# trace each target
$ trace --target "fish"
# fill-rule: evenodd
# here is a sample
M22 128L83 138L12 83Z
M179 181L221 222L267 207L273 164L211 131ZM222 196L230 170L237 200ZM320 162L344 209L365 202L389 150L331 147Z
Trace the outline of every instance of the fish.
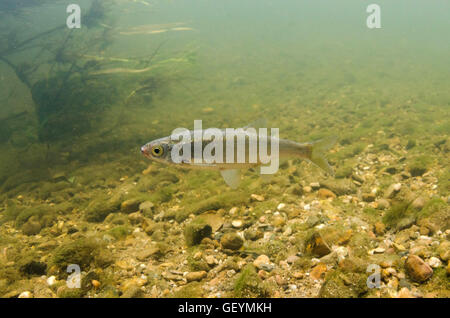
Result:
M320 168L329 175L334 176L333 170L325 157L325 153L334 146L337 141L337 137L335 136L311 142L306 142L302 143L286 139L282 139L272 135L266 136L256 133L255 129L251 130L252 126L247 126L241 129L245 137L245 147L240 148L237 144L238 137L233 137L233 141L230 142L231 138L227 134L225 129L220 130L220 137L216 137L206 136L204 129L186 131L183 136L187 137L187 141L180 140L181 134L176 134L151 141L142 146L140 150L145 157L153 161L168 165L172 165L190 169L198 169L219 170L226 184L234 189L238 187L240 182L240 170L250 168L261 167L261 175L263 167L268 162L263 160L260 152L251 159L250 143L254 142L260 150L260 142L271 145L271 150L270 155L275 159L299 158L311 162ZM211 162L204 159L196 161L194 155L196 146L201 150L202 155L207 148L211 148L211 144L214 140L223 146L223 150L218 155L220 160ZM181 147L188 147L185 149L189 149L189 160L174 161L173 152L175 151L180 152ZM231 144L233 160L227 161L226 154L229 150L226 146L228 141ZM272 154L272 145L278 143L278 153ZM245 154L241 154L241 161L237 160L239 151L244 148ZM195 139L196 135L201 136L201 139ZM214 149L213 156L218 150Z

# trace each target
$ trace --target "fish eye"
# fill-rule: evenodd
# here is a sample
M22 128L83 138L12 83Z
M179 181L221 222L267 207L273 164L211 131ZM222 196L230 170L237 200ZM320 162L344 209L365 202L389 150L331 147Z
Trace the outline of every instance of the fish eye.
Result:
M152 153L155 157L159 157L163 155L164 151L163 147L161 146L154 146L152 149Z

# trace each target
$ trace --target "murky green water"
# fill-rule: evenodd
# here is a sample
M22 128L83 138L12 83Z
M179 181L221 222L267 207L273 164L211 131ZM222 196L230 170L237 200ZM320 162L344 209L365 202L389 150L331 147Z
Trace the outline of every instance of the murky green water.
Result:
M65 263L84 261L84 272L103 270L95 279L127 295L122 283L129 279L113 273L119 262L137 259L133 253L143 249L139 232L157 245L161 255L149 261L155 277L143 283L145 297L231 295L219 288L198 294L197 287L176 295L183 284L170 284L156 268L162 263L182 264L171 269L183 272L205 270L191 259L199 247L189 247L183 259L180 251L186 248L184 234L192 218L212 211L223 218L211 239L221 244L222 233L243 232L269 222L271 227L259 240L245 239L243 250L268 256L284 276L297 271L310 272L314 267L304 245L309 239L299 234L322 229L306 226L308 217L319 217L323 226L354 231L349 246L330 236L328 245L345 247L365 262L380 262L367 256L385 237L396 238L407 230L430 236L437 246L448 244L449 218L449 165L450 55L448 1L377 1L381 9L381 29L369 29L366 24L368 1L125 1L81 1L81 29L66 28L66 6L74 1L35 2L30 0L22 7L12 0L0 5L0 183L1 251L0 294L14 297L26 291L41 297L68 295L51 286L44 296L33 290L40 275L65 280ZM298 159L282 164L279 173L269 181L264 181L252 170L243 172L242 185L236 190L229 189L216 171L187 171L150 162L138 151L144 143L168 135L177 127L193 128L194 119L203 119L203 127L242 127L259 118L267 118L270 127L278 127L282 138L305 142L336 135L340 141L327 156L337 175L331 181L318 168ZM325 282L321 292L299 280L296 292L277 283L263 292L245 292L245 277L252 274L238 266L233 275L217 278L235 284L233 296L329 297ZM61 246L92 239L124 248L126 260L113 247L107 262L101 264L83 255L70 261L61 261ZM448 297L448 257L435 250L421 257L428 262L432 256L441 260L432 278L419 287L420 293L435 292L436 297ZM416 253L417 242L398 242L404 249L382 245L397 265L396 270L411 279L403 257ZM402 288L397 286L391 294L378 294L365 290L357 295L344 293L336 296L398 296ZM299 255L304 263L286 268L278 264L292 254ZM18 260L29 258L45 265L44 270L29 270ZM75 295L112 296L101 286ZM394 209L402 204L410 204L420 196L426 207ZM327 263L329 276L318 278L329 282L341 267ZM407 193L389 196L392 184L400 183ZM315 183L332 192L333 198L308 187ZM371 228L379 221L386 226L386 232L378 233ZM240 255L232 261L252 263L251 256ZM227 226L237 219L245 222L243 227ZM129 215L130 211L141 213L138 222ZM426 221L438 226L426 233ZM138 207L144 202L152 202L153 208ZM380 199L388 200L388 207L380 208ZM227 253L213 256L225 262ZM263 196L263 200L251 199L254 194ZM210 277L198 284L210 285ZM19 241L28 248L19 250ZM157 230L147 230L150 222ZM47 242L49 247L35 249ZM228 213L235 206L239 212ZM281 214L283 222L275 220Z

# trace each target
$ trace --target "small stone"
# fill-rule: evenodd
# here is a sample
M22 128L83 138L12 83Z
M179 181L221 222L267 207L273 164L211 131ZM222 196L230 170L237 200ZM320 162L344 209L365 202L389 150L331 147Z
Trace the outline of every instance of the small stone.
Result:
M277 206L277 210L280 211L282 211L286 206L286 204L282 203L281 203Z
M309 186L304 186L303 188L303 192L306 193L311 193L312 192L312 188Z
M144 201L146 202L142 202L139 206L139 211L141 211L144 216L151 216L153 212L154 205L153 203L149 201Z
M398 294L398 298L413 298L413 297L410 292L408 288L405 287L401 288L401 289Z
M18 297L19 298L32 298L33 296L31 292L29 291L25 291L21 293Z
M55 276L51 276L49 277L48 277L46 281L49 286L51 286L55 284L56 282L56 278Z
M286 282L283 278L283 277L279 275L275 275L275 283L276 281L277 285L282 286L286 284Z
M120 207L121 212L126 213L130 213L138 211L141 203L142 202L137 199L130 199L121 203L121 209Z
M264 197L260 195L255 194L251 194L251 199L255 201L261 202L264 201Z
M290 187L289 187L287 191L288 193L300 196L304 193L302 192L304 192L302 187L298 184L295 184Z
M233 207L229 210L229 214L233 216L234 215L239 211L239 208L237 207Z
M292 277L297 278L295 279L300 279L304 278L305 274L301 271L296 271L292 273Z
M245 231L244 234L245 239L253 241L257 240L261 238L263 238L264 234L262 231L251 229L249 229Z
M323 188L318 191L318 197L323 200L330 198L336 198L336 195L331 191L327 189Z
M233 220L232 222L232 226L235 228L241 228L243 225L243 221L241 220Z
M267 274L268 274L267 272L263 270L259 270L258 272L258 276L262 279L263 279L263 280L267 278Z
M218 263L214 256L212 255L207 255L206 257L205 255L205 260L208 265L212 266L217 264Z
M310 273L310 277L311 277L316 280L322 279L327 270L327 266L323 263L319 263L314 267Z
M384 210L389 208L390 206L390 204L388 200L382 198L376 201L378 209Z
M420 196L419 196L411 203L411 207L415 209L417 211L421 211L425 204L426 203L424 198Z
M269 257L263 254L263 255L258 256L253 263L253 264L257 269L264 270L268 272L269 272L274 269L274 266L270 261Z
M320 183L318 182L312 182L314 183L310 183L310 188L311 186L312 190L318 190L320 187Z
M272 225L275 227L280 227L284 226L286 222L284 218L281 216L275 216L272 221Z
M287 260L287 263L291 264L295 263L298 259L300 259L299 257L295 255L290 255L292 256L287 257L286 262Z
M92 280L91 283L94 288L97 289L100 287L101 283L97 280Z
M374 193L366 193L362 194L362 197L363 201L368 202L374 202L376 197Z
M385 248L379 247L377 249L376 247L373 251L373 254L381 254L385 252L387 250L383 249Z
M134 225L142 223L143 219L143 217L141 213L139 212L135 212L128 215L128 218L131 224L135 224Z
M427 262L429 266L431 266L433 268L437 268L441 266L442 264L442 263L439 258L435 257L431 257Z
M196 272L191 272L186 275L186 278L187 282L198 281L200 281L207 276L207 272L205 271L200 271Z
M401 188L401 184L399 183L395 183L397 184L391 184L388 188L385 193L385 198L390 199L391 199L399 192Z
M138 252L137 256L136 254L136 259L140 261L146 261L148 258L153 257L157 258L163 255L160 249L156 246L152 246L147 248L146 248Z
M221 240L221 244L223 248L233 250L237 250L241 248L244 242L243 240L238 234L234 233L227 233L222 236Z
M419 282L423 282L430 278L433 274L433 271L431 267L422 260L419 256L414 255L410 255L407 259L405 264L405 268L410 277L415 281Z
M377 235L380 236L384 234L386 227L382 222L376 222L374 226L374 230Z

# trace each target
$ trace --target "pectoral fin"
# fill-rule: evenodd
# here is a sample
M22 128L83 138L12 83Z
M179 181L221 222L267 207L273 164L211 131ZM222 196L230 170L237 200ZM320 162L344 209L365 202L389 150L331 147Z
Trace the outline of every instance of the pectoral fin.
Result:
M229 170L220 170L220 172L225 181L227 185L234 189L238 187L240 182L240 170L236 169L233 169Z

